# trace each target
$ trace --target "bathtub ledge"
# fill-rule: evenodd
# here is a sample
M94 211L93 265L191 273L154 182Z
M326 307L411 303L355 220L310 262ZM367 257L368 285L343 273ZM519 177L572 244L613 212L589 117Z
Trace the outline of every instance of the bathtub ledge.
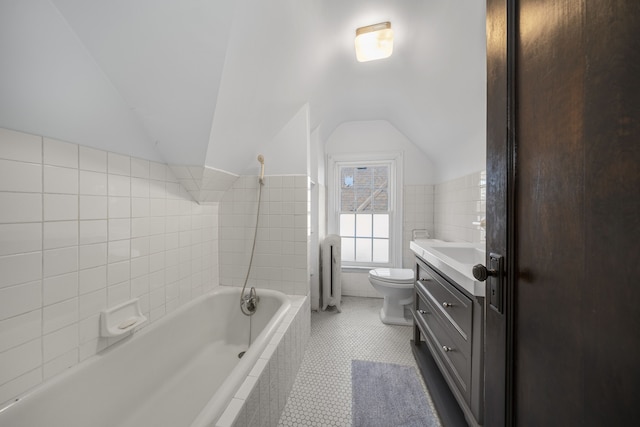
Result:
M234 397L216 423L215 427L233 427L234 423L238 417L243 408L245 401Z

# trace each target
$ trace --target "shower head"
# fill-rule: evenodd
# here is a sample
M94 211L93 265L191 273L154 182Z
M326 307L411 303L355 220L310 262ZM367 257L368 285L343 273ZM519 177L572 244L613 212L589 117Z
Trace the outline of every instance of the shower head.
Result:
M264 156L261 154L260 153L257 157L257 159L260 163L261 165L261 169L260 173L259 182L260 184L264 184Z

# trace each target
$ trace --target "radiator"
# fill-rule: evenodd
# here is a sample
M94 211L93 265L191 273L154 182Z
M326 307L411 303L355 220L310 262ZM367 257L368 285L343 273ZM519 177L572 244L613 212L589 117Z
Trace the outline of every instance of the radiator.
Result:
M322 246L322 311L326 310L327 306L335 306L338 312L341 312L341 240L340 236L336 235L327 235L324 240Z

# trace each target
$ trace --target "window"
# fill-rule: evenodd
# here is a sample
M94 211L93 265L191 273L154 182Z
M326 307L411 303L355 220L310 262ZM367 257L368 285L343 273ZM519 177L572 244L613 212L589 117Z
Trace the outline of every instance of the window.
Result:
M330 181L329 186L330 200L329 231L342 237L342 262L344 266L358 267L389 266L399 265L397 254L401 253L398 247L401 234L401 224L396 224L401 217L398 207L398 173L399 153L384 156L358 156L358 160L351 160L351 156L333 156L330 160Z

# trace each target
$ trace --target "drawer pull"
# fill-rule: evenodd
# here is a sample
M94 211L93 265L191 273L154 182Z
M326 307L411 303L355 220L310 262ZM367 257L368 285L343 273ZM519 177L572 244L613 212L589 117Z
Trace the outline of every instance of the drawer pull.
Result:
M453 305L453 304L445 302L442 303L443 307L448 308L452 307Z
M447 346L443 346L442 348L444 352L451 352L453 349L452 348Z

